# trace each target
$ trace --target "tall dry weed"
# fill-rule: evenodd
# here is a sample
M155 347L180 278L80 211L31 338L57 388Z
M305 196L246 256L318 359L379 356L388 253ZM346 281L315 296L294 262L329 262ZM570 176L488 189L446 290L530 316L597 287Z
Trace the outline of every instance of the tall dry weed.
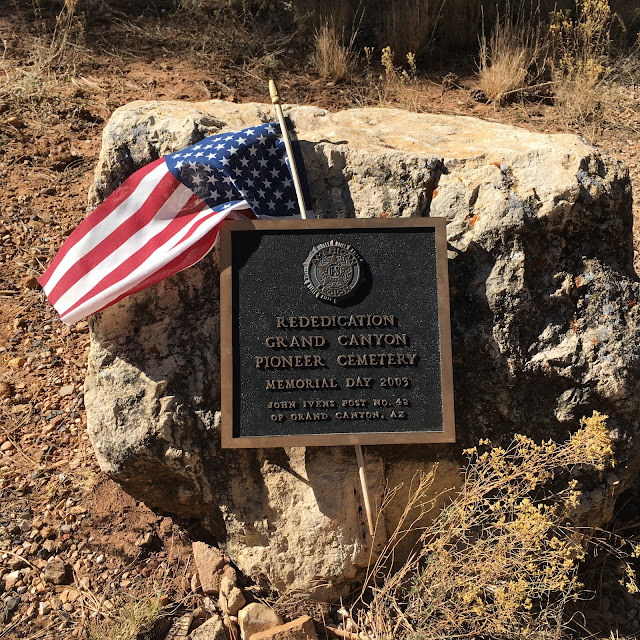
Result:
M151 595L145 595L133 601L122 603L113 617L93 621L87 625L86 632L87 640L136 640L141 637L148 637L152 630L154 625L162 613L162 592Z
M39 1L33 0L33 20L24 22L19 32L19 38L26 43L30 55L24 57L24 64L17 64L14 51L7 55L10 46L4 39L4 52L0 59L0 97L8 103L24 108L35 108L55 101L58 84L65 78L76 73L81 60L85 58L87 51L84 46L85 28L84 15L78 11L78 0L65 0L57 15L53 26L43 17Z
M440 18L445 4L445 0L397 0L390 3L381 3L376 9L378 39L382 47L390 47L392 51L403 59L410 53L420 56L433 43Z
M83 14L78 12L78 0L65 0L57 16L53 33L49 34L41 18L40 4L35 0L34 9L39 36L34 44L33 51L34 65L37 70L46 72L56 69L73 70L83 52L85 23Z
M458 51L463 50L467 51L476 50L478 41L482 34L483 21L491 24L494 20L495 2L488 3L481 0L446 0L442 13L439 26L437 30L438 43L443 47L452 51Z
M558 638L563 625L562 616L566 603L579 595L581 589L576 570L585 553L586 533L570 523L582 499L577 471L587 469L597 473L612 463L612 450L604 416L594 412L593 416L582 420L582 427L563 444L550 441L537 444L525 436L515 436L510 446L470 450L462 487L454 498L425 529L407 561L399 569L391 570L398 541L405 537L429 508L429 490L434 476L422 477L409 500L405 515L369 574L363 591L362 602L368 603L359 618L359 629L381 640L404 637L417 639L489 637L496 638ZM629 582L635 584L633 575L628 572Z
M344 43L344 32L340 36L332 21L327 21L317 32L315 38L315 54L314 59L317 72L325 79L336 82L346 79L352 71L355 62L353 53Z
M521 10L514 18L511 14L510 8L508 4L504 16L498 14L489 38L484 32L480 40L479 69L478 75L479 87L490 102L499 103L508 97L518 93L537 82L543 74L546 47L539 28L539 22L536 15L526 15Z
M313 0L293 0L290 4L298 22L305 34L310 31L317 32L325 25L330 24L335 28L336 32L341 34L350 40L354 37L354 25L360 22L366 9L364 0L324 0L320 2Z

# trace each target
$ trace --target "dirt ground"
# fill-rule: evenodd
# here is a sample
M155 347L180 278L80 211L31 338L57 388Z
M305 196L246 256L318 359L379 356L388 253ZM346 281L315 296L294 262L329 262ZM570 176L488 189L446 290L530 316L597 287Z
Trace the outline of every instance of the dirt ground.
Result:
M0 33L4 49L0 62L4 78L0 77L0 477L0 558L1 638L46 638L85 637L89 622L112 614L123 602L139 600L161 590L168 612L197 607L199 598L191 591L190 541L201 536L195 525L156 514L124 493L99 470L86 433L83 386L89 343L87 322L65 327L47 302L36 281L66 237L85 216L87 195L100 149L102 129L114 109L133 100L146 99L201 101L216 98L242 102L268 102L267 79L274 74L286 102L314 105L334 110L356 106L381 105L474 116L545 132L572 131L544 98L497 107L472 99L475 78L469 58L446 59L407 86L391 91L376 74L364 73L352 81L334 85L321 79L309 66L307 53L281 46L277 55L238 62L229 54L204 58L198 44L202 34L175 22L162 3L132 14L112 5L86 17L82 44L66 48L74 63L60 69L33 62L51 52L38 37L54 16L39 16L30 2L0 2ZM640 91L630 85L616 126L578 131L628 165L635 192L640 188ZM600 634L611 628L630 635L639 630L640 604L613 588L590 607L598 612ZM59 572L46 568L49 557L60 557ZM640 202L636 195L633 210L640 219ZM33 52L41 46L40 58Z

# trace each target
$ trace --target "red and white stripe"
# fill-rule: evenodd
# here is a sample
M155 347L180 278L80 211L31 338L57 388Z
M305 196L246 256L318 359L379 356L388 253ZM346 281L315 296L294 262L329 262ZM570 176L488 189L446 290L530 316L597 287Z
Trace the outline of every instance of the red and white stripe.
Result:
M210 252L216 242L221 222L228 217L254 217L246 202L233 205L220 214L216 212L171 174L162 157L135 173L88 216L67 239L39 282L64 323L72 324L140 290L193 265Z

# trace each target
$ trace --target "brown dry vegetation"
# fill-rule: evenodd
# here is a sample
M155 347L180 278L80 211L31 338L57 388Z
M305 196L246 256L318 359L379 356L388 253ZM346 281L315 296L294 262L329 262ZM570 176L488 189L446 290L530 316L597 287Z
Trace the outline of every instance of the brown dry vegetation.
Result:
M80 323L70 330L61 324L34 283L63 240L84 216L87 192L99 150L102 126L116 107L135 99L267 101L267 79L276 77L285 100L333 109L372 105L477 116L542 131L573 131L604 147L629 165L635 192L640 181L640 139L638 33L640 29L640 1L630 0L544 0L534 6L477 0L326 1L174 0L131 3L114 0L1 0L0 5L0 377L0 574L23 569L21 600L0 625L0 637L31 638L91 637L133 638L148 625L162 638L163 617L194 609L201 601L190 589L189 541L208 536L191 523L173 521L136 503L100 473L86 436L82 389L88 342L87 325ZM597 555L586 555L583 580L594 595L572 616L572 633L635 634L640 624L628 611L640 611L640 601L617 587L625 567L601 549ZM73 569L69 585L53 585L41 577L48 556L59 555ZM613 528L635 523L640 515L640 502L635 489L625 496ZM369 620L383 628L394 620L393 599L375 602ZM434 598L430 590L413 592L418 617ZM466 626L462 633L500 635L494 628ZM451 607L458 604L446 598L437 605L448 615ZM4 612L15 591L1 593ZM482 614L490 621L502 620L494 610ZM38 614L43 601L51 611ZM419 637L438 637L433 629ZM397 586L390 582L384 596ZM527 607L516 612L526 618Z

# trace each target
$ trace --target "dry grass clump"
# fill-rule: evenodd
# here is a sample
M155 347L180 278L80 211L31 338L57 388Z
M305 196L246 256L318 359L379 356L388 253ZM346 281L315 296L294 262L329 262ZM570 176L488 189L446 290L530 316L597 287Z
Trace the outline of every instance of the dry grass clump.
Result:
M129 594L124 594L119 597L111 596L111 600L107 602L105 593L98 593L88 590L81 590L81 596L83 619L81 623L84 636L89 640L135 640L143 638L164 637L174 618L183 610L192 611L195 607L192 593L178 600L174 599L177 584L184 582L187 568L174 553L173 541L168 550L168 558L159 564L156 570L139 586L135 597ZM160 633L161 628L165 628L164 633ZM188 628L192 616L187 623Z
M544 67L545 47L538 28L532 16L525 17L522 11L514 21L507 6L507 13L502 18L498 15L493 29L488 39L484 33L480 40L479 69L479 87L490 102L499 103L508 96L515 94L532 85L538 80Z
M325 79L336 82L346 79L350 74L354 65L354 55L344 43L344 37L340 37L334 24L328 21L317 32L315 38L315 64L317 72Z
M433 42L442 12L445 0L397 0L389 4L385 3L378 7L376 13L378 20L377 29L379 42L383 46L387 46L403 59L410 53L421 55Z
M90 623L86 630L88 640L134 640L152 631L154 625L162 613L162 593L155 594L124 603L113 617Z
M78 0L64 0L54 19L45 19L38 0L33 1L33 18L24 29L8 40L3 39L4 51L0 59L0 98L10 104L32 108L44 104L55 102L57 85L64 79L74 75L82 59L86 56L87 50L84 46L85 38L85 21L84 14L78 12ZM26 41L28 53L25 57L26 64L16 64L16 50L23 46ZM16 47L16 41L20 41L20 45Z
M415 528L415 524L429 508L427 496L433 477L423 477L414 491L401 522L368 576L362 598L367 605L358 627L380 640L407 636L416 639L479 637L505 638L557 638L561 630L565 603L578 596L582 585L577 580L577 566L584 556L585 536L570 520L580 502L579 481L572 475L586 468L601 472L612 460L612 450L604 416L595 411L592 417L583 419L581 428L563 444L549 441L538 444L524 436L516 436L507 448L493 447L481 453L475 448L467 452L469 459L460 491L423 532L409 559L399 569L389 572L397 544Z

